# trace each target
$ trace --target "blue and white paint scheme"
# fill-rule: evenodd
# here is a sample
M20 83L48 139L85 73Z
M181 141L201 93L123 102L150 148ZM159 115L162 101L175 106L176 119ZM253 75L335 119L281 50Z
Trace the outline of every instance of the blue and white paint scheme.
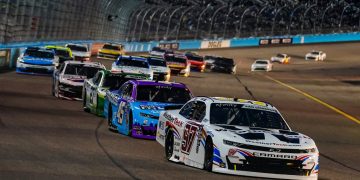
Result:
M37 74L52 75L53 72L55 67L53 62L56 62L57 56L56 58L54 50L49 50L44 48L36 47L28 47L22 52L17 61L16 71L17 73L28 74Z
M149 80L153 80L153 71L151 68L147 59L143 57L133 56L122 56L122 55L118 57L118 59L112 64L111 71L113 73L124 73L137 75L139 74L148 76L147 79Z

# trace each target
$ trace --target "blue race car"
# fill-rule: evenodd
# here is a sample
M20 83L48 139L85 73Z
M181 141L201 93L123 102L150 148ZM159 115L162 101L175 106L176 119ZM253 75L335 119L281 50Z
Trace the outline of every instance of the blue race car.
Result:
M156 139L156 130L160 113L162 111L166 108L170 108L176 106L180 106L184 104L193 97L189 89L184 84L178 83L157 82L145 80L130 80L121 86L119 90L111 91L107 91L104 103L104 115L108 122L109 129L117 131L120 133L138 138L149 139Z
M17 61L16 71L17 73L28 74L42 74L51 75L53 72L55 67L54 64L55 58L56 58L54 50L44 49L46 48L34 47L29 47L24 50L24 51L19 57Z

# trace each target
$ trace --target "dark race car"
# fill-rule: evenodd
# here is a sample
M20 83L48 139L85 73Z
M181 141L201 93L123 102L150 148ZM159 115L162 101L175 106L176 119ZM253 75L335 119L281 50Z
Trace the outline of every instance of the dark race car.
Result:
M222 72L227 73L236 74L236 70L237 66L234 61L233 59L223 57L211 56L206 56L204 57L206 64L206 69L216 72Z

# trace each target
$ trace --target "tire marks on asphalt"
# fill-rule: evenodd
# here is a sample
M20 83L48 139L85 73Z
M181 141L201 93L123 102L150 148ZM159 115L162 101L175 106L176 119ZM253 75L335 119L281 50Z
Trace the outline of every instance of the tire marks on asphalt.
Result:
M252 92L248 87L249 86L247 86L240 80L239 76L235 75L235 77L239 83L243 86L246 92L251 96L253 100L257 100L253 93Z
M116 161L109 153L101 143L99 138L99 134L98 132L104 121L102 119L98 124L98 125L95 130L95 135L96 141L98 145L102 150L111 162L121 170L124 172L133 179L135 180L139 180L141 179L137 177L129 171L121 164Z

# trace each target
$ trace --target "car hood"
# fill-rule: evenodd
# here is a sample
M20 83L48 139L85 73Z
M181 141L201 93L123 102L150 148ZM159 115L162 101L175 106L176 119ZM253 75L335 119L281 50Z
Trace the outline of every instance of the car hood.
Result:
M117 50L104 49L100 49L99 52L108 54L112 54L117 55L121 54L121 51Z
M166 73L170 71L168 67L158 66L150 66L153 71L153 72L157 72Z
M49 65L53 64L53 59L45 58L28 57L27 57L23 57L23 59L22 59L24 63L34 64L41 65Z
M267 129L257 128L249 129L248 127L240 126L215 125L214 125L210 125L210 128L214 136L220 137L224 140L230 141L243 144L257 146L273 148L296 149L307 149L316 147L316 146L313 140L307 136L297 132L281 130Z
M126 73L137 74L151 74L152 72L151 70L147 68L143 68L128 66L116 66L114 63L111 70L113 71Z

